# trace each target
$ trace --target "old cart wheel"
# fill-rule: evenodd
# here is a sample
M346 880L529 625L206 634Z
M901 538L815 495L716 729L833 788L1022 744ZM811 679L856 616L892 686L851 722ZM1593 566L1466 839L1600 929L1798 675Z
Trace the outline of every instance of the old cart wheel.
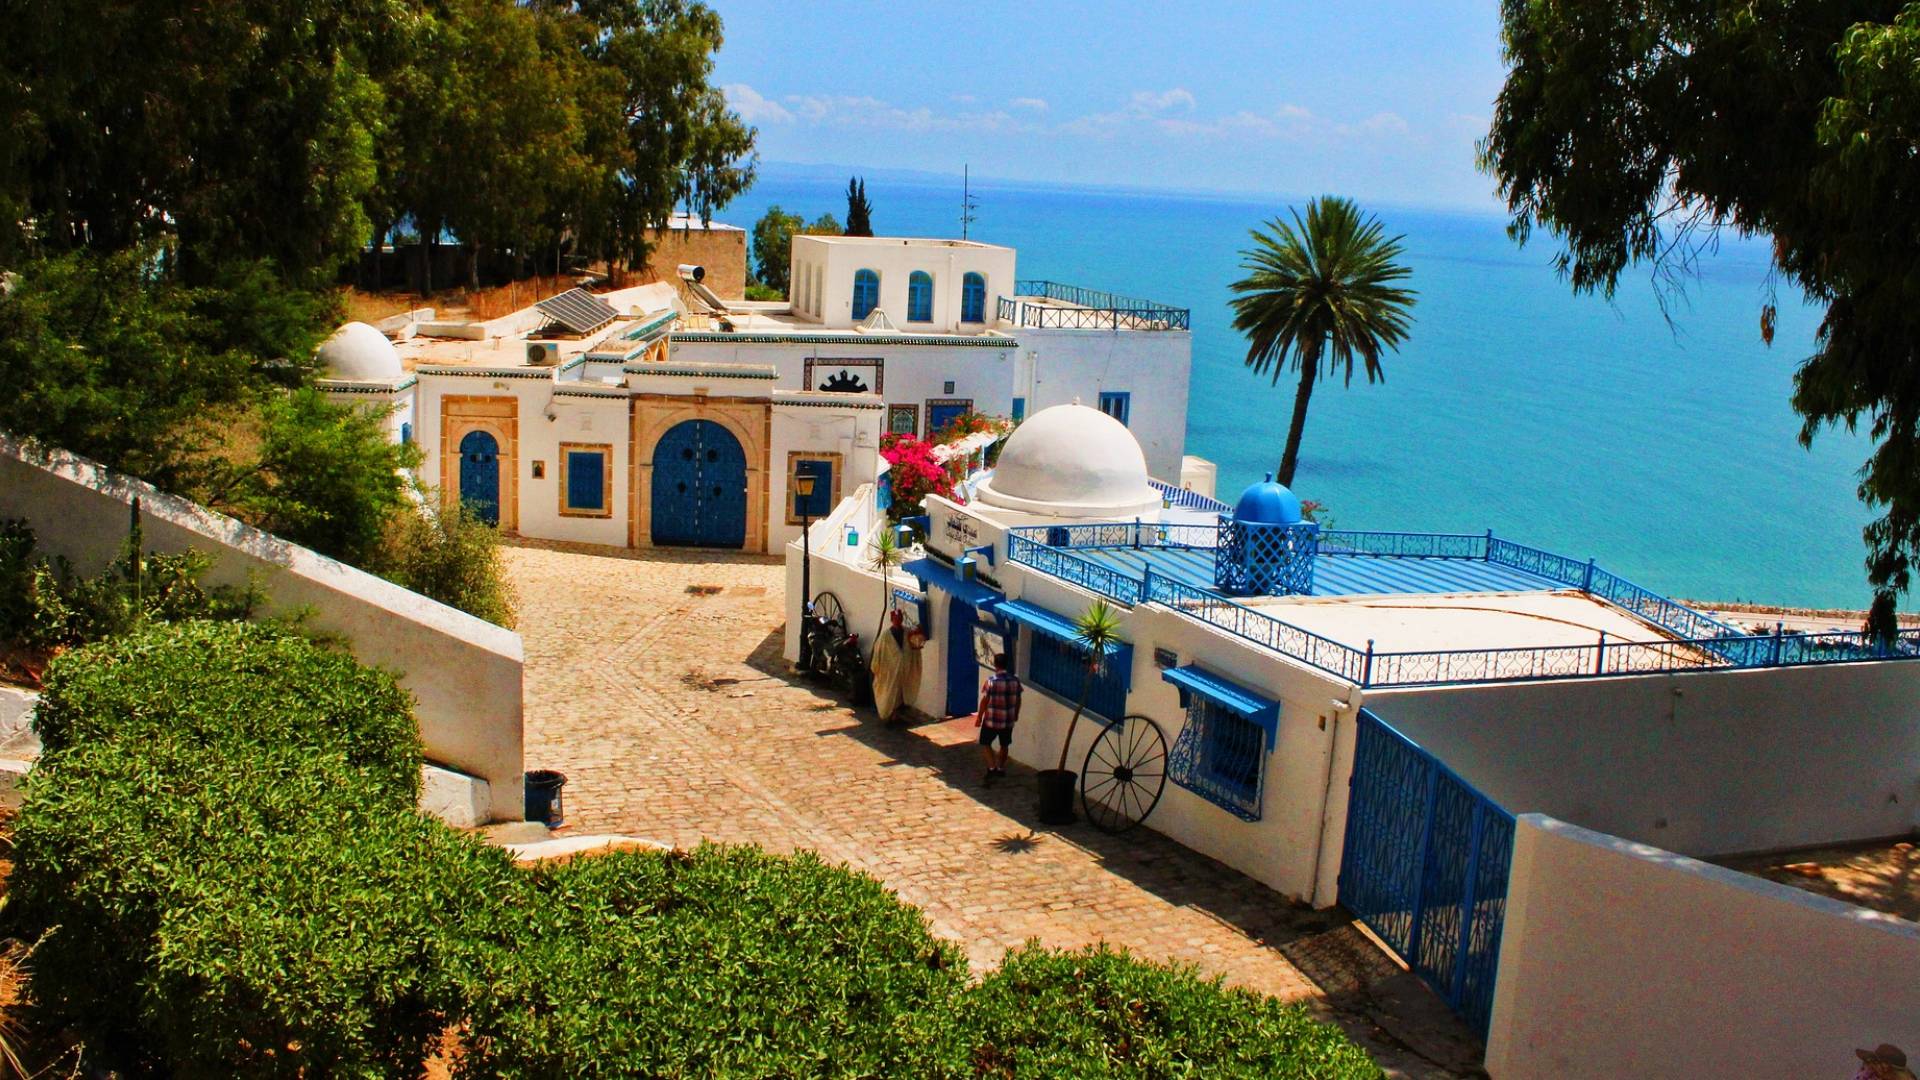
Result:
M1160 727L1148 717L1131 715L1108 725L1090 747L1081 772L1081 805L1088 822L1105 833L1123 833L1146 819L1156 807L1166 784L1167 744Z
M803 622L802 631L807 640L803 649L809 660L809 672L820 677L831 677L834 673L833 654L840 643L849 633L842 605L834 593L824 591L815 597Z

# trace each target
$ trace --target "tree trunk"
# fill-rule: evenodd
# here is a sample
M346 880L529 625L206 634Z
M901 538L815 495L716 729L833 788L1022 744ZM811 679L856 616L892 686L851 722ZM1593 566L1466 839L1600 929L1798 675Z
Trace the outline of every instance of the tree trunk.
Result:
M1064 739L1056 771L1065 771L1077 724L1085 709L1090 696L1095 676L1102 658L1097 652L1089 661L1080 696L1070 720L1069 726Z
M1291 487L1297 466L1302 438L1310 400L1317 375L1318 357L1308 360L1303 357L1301 379L1297 390L1288 434L1279 468L1277 479L1281 485Z

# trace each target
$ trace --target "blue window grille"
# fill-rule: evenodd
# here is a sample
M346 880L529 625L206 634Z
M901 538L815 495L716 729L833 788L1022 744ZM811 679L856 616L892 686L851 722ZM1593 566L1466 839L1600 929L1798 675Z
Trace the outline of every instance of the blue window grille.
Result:
M879 303L879 289L880 281L878 273L870 269L861 269L855 273L852 300L852 319L859 320L866 318Z
M566 509L572 512L598 513L606 510L605 488L607 455L603 450L569 450L564 456Z
M1128 424L1130 412L1130 392L1101 392L1099 396L1099 407L1100 411L1117 420L1124 425Z
M1187 721L1170 754L1168 777L1175 783L1247 821L1261 820L1266 761L1277 740L1279 703L1190 665L1163 671L1161 678L1179 688Z
M970 272L964 275L963 280L960 321L966 323L983 323L986 298L986 284L983 275L976 272Z
M1011 415L1011 419L1017 422L1024 420L1026 411L1026 397L1014 397L1012 400Z
M1028 678L1033 684L1069 702L1077 702L1084 687L1088 665L1086 651L1072 641L1037 629L1031 636L1032 641ZM1122 666L1131 662L1129 653L1105 655L1094 678L1087 705L1088 712L1104 719L1116 720L1126 715L1126 688Z
M413 430L411 422L403 422L400 427L400 440L403 445L411 444L413 441Z
M911 322L930 322L932 318L933 296L933 281L931 275L924 271L913 271L909 278L907 319Z
M794 516L825 517L833 508L833 464L832 460L812 459L795 459L792 477L811 476L815 478L814 490L810 496L802 497L796 493L793 497ZM789 489L798 492L790 478Z

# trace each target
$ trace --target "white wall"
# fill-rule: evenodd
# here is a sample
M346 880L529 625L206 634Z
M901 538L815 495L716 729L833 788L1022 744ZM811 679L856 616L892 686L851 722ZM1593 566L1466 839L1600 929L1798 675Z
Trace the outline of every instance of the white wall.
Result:
M1016 262L1015 249L966 241L884 237L862 238L798 235L793 237L791 260L797 313L833 328L851 327L855 322L851 306L854 276L861 269L873 269L880 277L879 305L896 327L907 332L946 333L977 330L996 321L997 297L1013 294ZM915 270L928 272L933 279L933 310L930 322L908 322L908 278ZM982 324L963 324L959 321L964 274L977 271L987 280ZM813 307L811 300L815 292L822 298L819 309ZM818 288L811 286L817 276Z
M1920 1045L1920 926L1533 814L1519 818L1485 1069L1497 1080L1705 1076L1792 1080L1852 1076L1859 1064L1852 1050L1891 1042L1915 1053Z
M1021 347L1014 394L1026 397L1028 416L1047 406L1079 402L1097 408L1101 391L1127 392L1131 395L1130 429L1142 445L1150 475L1173 484L1180 483L1185 442L1191 359L1191 333L1186 331L1101 330L1020 328L1016 331Z
M1371 692L1369 707L1511 811L1543 813L1667 849L1703 857L1907 834L1920 819L1920 662L1882 662L1811 667Z
M788 488L788 461L793 452L839 453L841 465L835 478L843 499L874 480L879 470L879 442L884 409L866 395L846 395L847 401L823 405L816 403L823 395L807 395L812 401L802 404L796 395L776 395L773 407L769 477L768 551L775 551L800 537L801 526L788 523L788 512L794 506Z
M144 543L153 551L205 550L216 556L208 581L239 586L255 576L276 610L310 609L313 628L343 637L361 662L393 671L416 700L415 712L428 759L488 781L495 819L516 821L523 816L522 644L520 636L367 574L62 451L35 456L9 436L0 435L0 518L24 518L34 527L44 554L68 557L81 573L95 574L118 555L127 535L131 500L141 498Z

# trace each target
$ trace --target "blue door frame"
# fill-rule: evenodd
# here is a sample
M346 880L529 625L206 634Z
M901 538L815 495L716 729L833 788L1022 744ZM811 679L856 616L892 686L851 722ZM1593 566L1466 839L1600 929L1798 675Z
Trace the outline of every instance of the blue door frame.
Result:
M1346 833L1339 877L1339 899L1485 1038L1490 1020L1514 835L1514 816L1470 785L1430 753L1365 709L1358 718Z
M500 514L499 497L500 486L498 443L493 435L483 430L473 430L464 435L459 445L459 465L458 488L461 503L472 507L477 516L489 526L498 526Z
M978 610L972 605L950 594L947 627L946 657L947 661L947 714L953 716L963 716L976 712L979 698L979 664L975 652L975 628L978 622Z
M684 546L732 548L744 547L746 528L746 456L738 440L723 425L707 420L689 420L672 427L661 438L654 449L651 485L651 542L657 546Z

